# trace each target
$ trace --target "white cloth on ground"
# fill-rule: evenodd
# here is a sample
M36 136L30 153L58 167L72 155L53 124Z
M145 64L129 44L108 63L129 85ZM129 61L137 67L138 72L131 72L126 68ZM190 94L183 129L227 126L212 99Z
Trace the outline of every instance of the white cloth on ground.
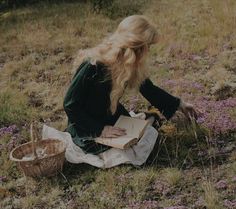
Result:
M153 148L157 139L158 133L156 129L149 125L146 129L143 135L137 144L125 150L115 148L111 148L97 155L91 154L86 154L80 147L73 143L71 136L68 132L63 132L51 127L44 125L42 132L42 139L53 138L61 140L66 144L66 150L65 157L68 162L73 163L86 163L96 167L103 168L110 168L122 164L131 164L139 166L145 163Z

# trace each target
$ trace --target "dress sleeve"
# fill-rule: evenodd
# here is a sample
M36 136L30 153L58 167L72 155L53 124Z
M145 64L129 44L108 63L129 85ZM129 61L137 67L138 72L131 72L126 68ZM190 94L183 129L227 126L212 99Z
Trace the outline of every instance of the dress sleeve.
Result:
M148 77L147 80L146 78L142 84L141 83L140 90L141 94L154 106L159 109L160 112L168 119L170 119L174 114L178 108L180 103L180 99L176 97L173 96L162 89L154 85L150 79Z
M79 129L93 137L98 136L100 135L104 127L102 122L98 120L93 118L89 113L85 111L83 105L84 101L86 98L86 89L89 84L90 84L91 80L92 77L95 72L92 65L88 62L83 62L77 71L73 78L70 86L65 96L63 105L66 113L70 122L74 124Z

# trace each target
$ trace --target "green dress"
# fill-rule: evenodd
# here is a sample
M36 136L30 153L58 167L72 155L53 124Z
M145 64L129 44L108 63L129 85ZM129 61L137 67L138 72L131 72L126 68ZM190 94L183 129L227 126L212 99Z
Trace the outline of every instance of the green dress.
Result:
M94 138L100 135L105 125L113 125L119 117L121 115L129 116L128 112L120 102L114 115L111 114L110 109L110 95L112 84L112 82L106 66L101 63L97 63L96 65L92 65L89 61L84 61L79 67L73 78L69 88L64 99L64 109L68 117L68 126L66 130L71 134L74 143L80 147L86 153L98 154L110 148L107 146L95 143ZM144 80L140 87L140 93L154 106L160 110L167 119L171 118L179 106L180 99L171 95L162 89L154 85L149 78Z

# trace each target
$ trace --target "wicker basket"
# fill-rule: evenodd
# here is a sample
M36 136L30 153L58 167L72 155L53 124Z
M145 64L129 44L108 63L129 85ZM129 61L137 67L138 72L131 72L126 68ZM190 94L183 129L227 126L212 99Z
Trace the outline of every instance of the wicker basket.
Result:
M23 172L26 176L34 177L47 176L52 176L56 174L60 171L62 170L63 165L65 158L65 148L66 150L65 144L61 141L57 139L51 139L39 140L35 142L34 139L32 131L32 124L31 127L31 139L32 141L21 145L12 150L10 154L10 160L18 162L18 165ZM38 156L37 151L37 149L41 149L45 150L45 156L43 157ZM33 158L29 159L23 157L27 156L32 154Z

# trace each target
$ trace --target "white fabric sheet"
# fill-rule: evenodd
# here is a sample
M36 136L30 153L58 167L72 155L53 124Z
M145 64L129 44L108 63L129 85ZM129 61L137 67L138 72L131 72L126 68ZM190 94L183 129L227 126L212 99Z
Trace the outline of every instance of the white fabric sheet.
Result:
M122 164L132 164L138 166L143 164L147 159L153 149L154 146L157 139L158 134L157 130L152 127L153 126L148 126L145 131L143 136L136 145L133 145L132 147L125 150L114 148L109 149L104 152L97 155L84 153L82 149L78 146L74 144L70 134L67 132L63 132L51 127L44 125L42 132L42 139L53 138L61 140L66 144L66 150L65 157L68 162L73 163L85 163L101 168L110 168Z

